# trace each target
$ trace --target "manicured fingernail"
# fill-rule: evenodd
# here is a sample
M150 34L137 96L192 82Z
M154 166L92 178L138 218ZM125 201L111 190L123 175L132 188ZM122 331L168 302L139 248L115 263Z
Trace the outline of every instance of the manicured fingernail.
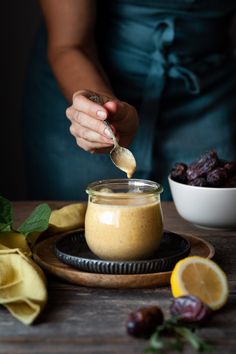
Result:
M107 116L106 112L104 111L98 110L97 112L97 116L99 116L101 118L106 118Z
M112 136L110 132L107 128L104 129L104 133L108 138L112 139Z

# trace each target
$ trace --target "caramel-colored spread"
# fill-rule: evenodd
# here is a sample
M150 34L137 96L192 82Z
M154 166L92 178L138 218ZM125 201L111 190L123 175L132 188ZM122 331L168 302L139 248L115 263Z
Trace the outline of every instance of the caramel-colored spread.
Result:
M128 150L122 147L118 147L113 150L111 154L112 161L114 162L117 167L126 173L128 178L131 178L136 169L136 162L134 157L132 153Z
M85 235L87 243L92 252L102 259L111 260L134 260L150 258L155 252L159 246L163 231L162 214L160 203L154 198L143 197L124 200L109 200L105 203L98 199L88 204L85 220Z

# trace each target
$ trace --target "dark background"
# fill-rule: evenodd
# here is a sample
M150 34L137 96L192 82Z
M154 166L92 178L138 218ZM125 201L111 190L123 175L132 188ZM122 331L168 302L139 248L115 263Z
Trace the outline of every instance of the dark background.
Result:
M1 104L1 126L0 130L1 134L0 143L0 195L12 200L22 199L26 199L26 189L24 175L24 160L22 151L21 130L21 113L22 97L25 73L35 33L39 24L41 16L39 5L37 0L3 0L1 4L0 22L2 26L0 33L1 43L1 81L2 85Z

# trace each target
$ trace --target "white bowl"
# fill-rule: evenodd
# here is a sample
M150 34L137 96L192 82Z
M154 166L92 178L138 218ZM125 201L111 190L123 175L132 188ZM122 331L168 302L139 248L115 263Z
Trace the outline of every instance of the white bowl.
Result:
M236 229L236 188L220 188L202 187L192 186L180 183L173 180L168 175L168 179L172 195L176 208L181 217L197 226L204 228L217 229Z

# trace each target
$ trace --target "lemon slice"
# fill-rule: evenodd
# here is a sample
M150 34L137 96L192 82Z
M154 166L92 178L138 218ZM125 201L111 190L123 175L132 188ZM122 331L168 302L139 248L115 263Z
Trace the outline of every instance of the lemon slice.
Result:
M221 268L213 261L199 256L190 256L180 261L176 264L171 276L170 280L172 293L175 298L184 295L193 295L198 297L212 309L216 310L222 307L226 303L229 293L227 277Z

